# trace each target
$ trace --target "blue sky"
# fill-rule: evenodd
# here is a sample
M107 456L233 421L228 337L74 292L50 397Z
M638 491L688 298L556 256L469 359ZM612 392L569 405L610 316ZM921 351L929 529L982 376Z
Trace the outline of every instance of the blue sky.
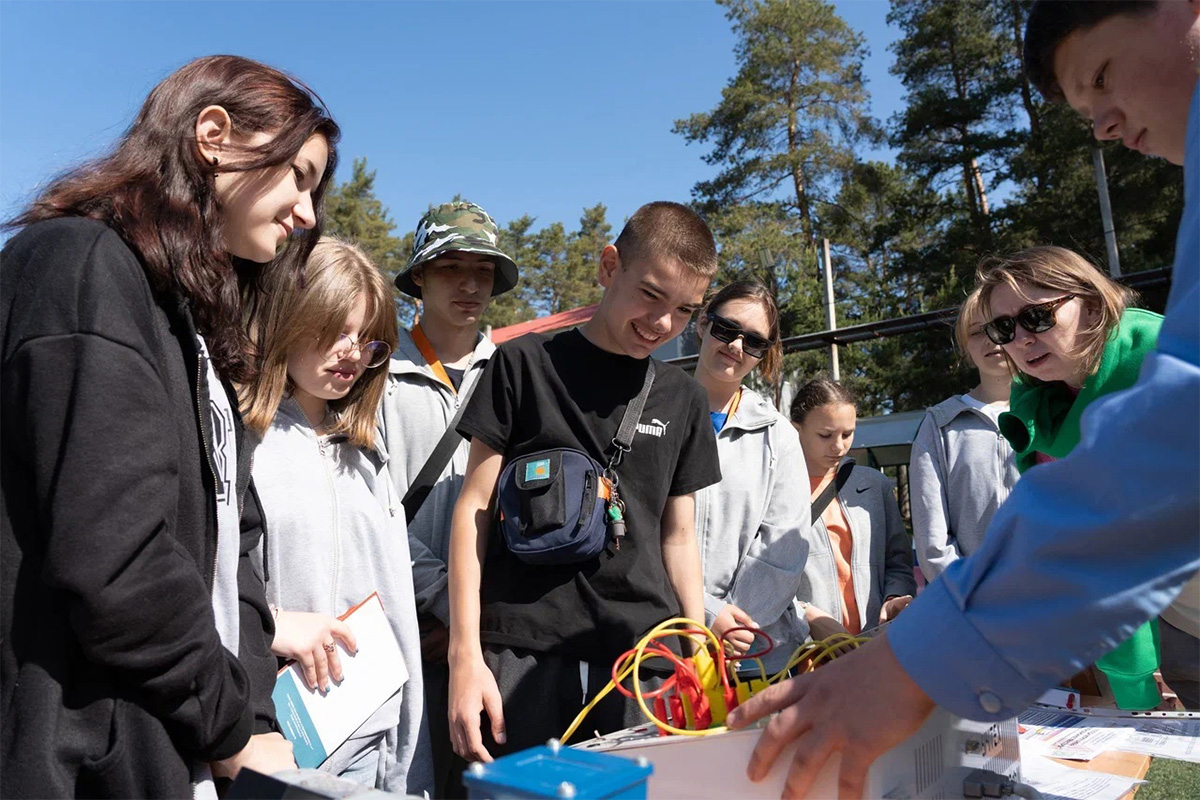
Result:
M732 32L721 8L711 2L509 2L77 2L1 0L0 5L0 219L12 216L50 176L108 148L129 123L148 91L164 76L194 56L232 52L268 62L301 78L323 97L343 129L339 180L347 177L353 157L365 157L377 174L376 189L401 233L412 228L426 207L459 193L489 209L501 224L526 212L538 218L535 229L558 220L573 228L583 208L603 201L615 230L643 201L689 198L692 185L714 173L701 159L706 150L670 132L674 120L713 107L735 69ZM888 71L896 31L887 27L885 0L845 0L834 4L850 24L865 35L871 51L866 70L875 114L885 119L901 107L903 87Z

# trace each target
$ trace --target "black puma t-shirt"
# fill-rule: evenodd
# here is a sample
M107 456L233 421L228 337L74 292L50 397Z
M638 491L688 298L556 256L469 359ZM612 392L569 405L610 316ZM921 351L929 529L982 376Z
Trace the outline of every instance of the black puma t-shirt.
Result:
M626 505L627 533L618 551L611 547L595 559L571 565L528 565L511 555L493 521L482 576L481 636L484 642L539 651L553 651L588 661L609 661L635 644L637 636L681 611L662 562L660 524L667 498L691 493L721 480L716 445L703 388L679 368L657 362L655 379L630 450L617 470L621 496ZM643 387L648 361L603 351L587 340L577 329L551 336L531 334L501 345L489 363L457 427L464 436L478 439L509 459L555 447L577 448L604 464L627 405Z

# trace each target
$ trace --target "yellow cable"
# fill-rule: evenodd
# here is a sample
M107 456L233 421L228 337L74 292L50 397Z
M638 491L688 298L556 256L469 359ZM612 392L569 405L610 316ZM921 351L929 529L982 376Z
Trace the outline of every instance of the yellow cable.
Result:
M688 629L699 630L719 651L722 642L706 625L682 617L677 617L662 622L646 634L638 643L631 656L627 655L617 666L616 681L611 680L579 713L559 740L565 744L596 705L621 682L632 675L634 695L646 719L660 729L676 735L701 736L724 732L728 729L724 726L701 730L678 728L660 720L651 712L643 695L640 677L641 663L647 659L660 658L668 661L665 656L654 652L647 653L646 649L652 641L668 636L693 636ZM805 672L811 671L820 664L851 651L869 639L839 632L823 639L810 641L798 647L789 658L782 670L769 677L760 658L754 658L764 682L769 685L788 679L790 670L809 659ZM734 686L743 683L733 669Z
M653 714L645 703L639 678L641 660L645 655L645 648L650 640L659 632L687 635L684 631L666 631L667 627L679 622L689 628L700 628L718 648L722 647L720 641L711 630L701 624L685 618L675 618L655 626L639 644L634 655L634 693L644 715L661 730L677 735L700 736L725 732L729 729L725 725L703 730L693 730L675 727L658 719Z

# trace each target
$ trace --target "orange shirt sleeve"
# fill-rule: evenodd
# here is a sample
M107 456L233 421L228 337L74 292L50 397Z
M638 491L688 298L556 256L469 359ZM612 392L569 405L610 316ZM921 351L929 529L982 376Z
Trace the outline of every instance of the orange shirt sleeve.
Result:
M850 564L853 544L849 523L841 505L835 497L827 506L821 516L829 538L837 575L838 584L842 600L842 611L841 624L852 634L857 634L861 632L860 616L855 595ZM828 482L827 478L810 478L813 497L817 496Z

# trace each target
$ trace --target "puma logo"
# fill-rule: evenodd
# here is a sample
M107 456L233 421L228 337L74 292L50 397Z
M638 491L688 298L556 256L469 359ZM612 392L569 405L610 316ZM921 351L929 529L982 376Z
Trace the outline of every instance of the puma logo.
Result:
M660 438L665 435L669 421L664 422L654 417L649 423L639 423L637 426L637 432L642 434L649 435Z

